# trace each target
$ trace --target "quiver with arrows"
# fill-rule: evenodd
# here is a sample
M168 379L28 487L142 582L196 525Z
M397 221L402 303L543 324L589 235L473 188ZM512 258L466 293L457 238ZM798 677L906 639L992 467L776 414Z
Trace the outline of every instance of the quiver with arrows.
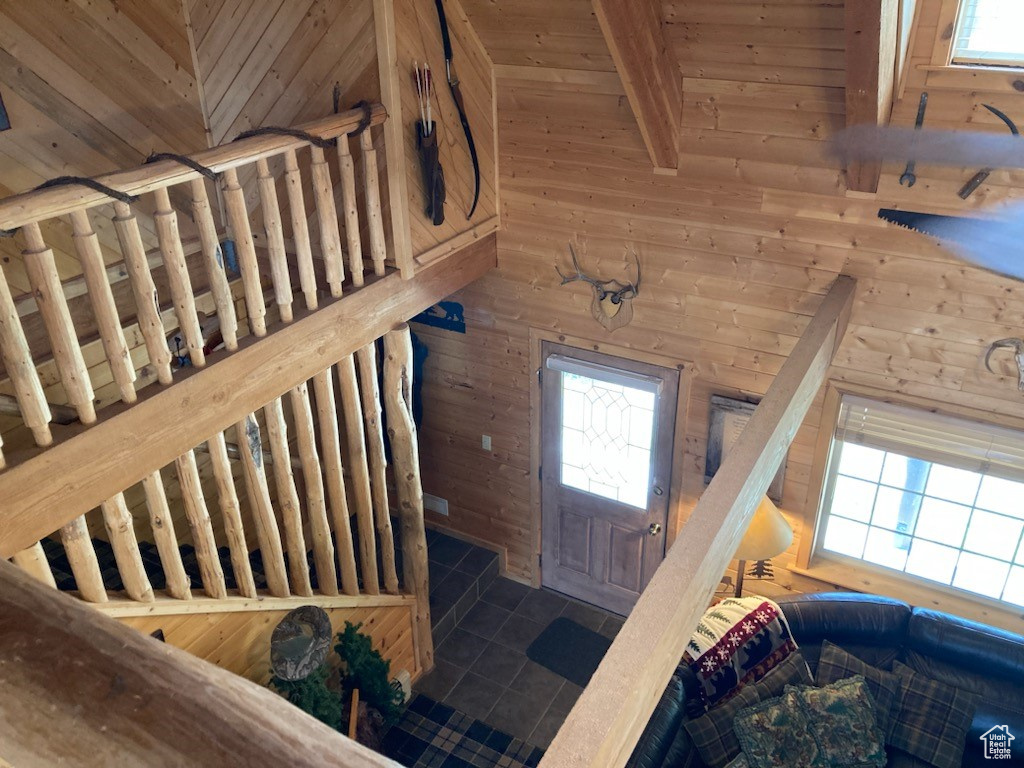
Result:
M425 212L435 226L441 225L444 220L444 204L446 197L446 192L443 169L440 164L437 140L436 123L432 124L432 129L429 134L424 134L424 125L423 121L416 121L416 127L418 152L423 173L424 185L427 195L427 203Z

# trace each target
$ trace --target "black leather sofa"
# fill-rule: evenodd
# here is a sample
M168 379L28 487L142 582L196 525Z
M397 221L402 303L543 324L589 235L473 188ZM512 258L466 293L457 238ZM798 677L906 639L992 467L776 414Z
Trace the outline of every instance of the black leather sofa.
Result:
M828 640L868 663L888 670L895 659L930 677L981 696L964 751L963 766L1024 766L1024 636L885 597L847 593L818 593L791 597L779 600L794 637L814 674L823 640ZM685 719L701 714L695 697L686 693L697 691L697 679L685 664L675 672L627 765L633 768L704 768L682 724ZM985 760L981 735L996 725L1007 725L1018 740L1011 760ZM898 768L916 768L927 764L905 755L892 756L889 765Z

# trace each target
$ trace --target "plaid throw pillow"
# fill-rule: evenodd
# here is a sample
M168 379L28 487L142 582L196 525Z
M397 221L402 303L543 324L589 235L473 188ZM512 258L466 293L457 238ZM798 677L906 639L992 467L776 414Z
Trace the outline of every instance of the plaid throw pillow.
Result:
M713 708L701 717L683 723L703 761L710 768L721 768L740 753L740 744L733 730L734 718L739 711L761 701L780 695L787 685L809 684L813 682L802 654L796 650L757 683L744 685L736 695Z
M978 699L973 695L915 672L905 665L895 662L894 671L901 679L901 689L895 723L888 743L938 768L960 768L967 734L973 719Z
M709 710L706 714L696 719L683 722L684 726L689 734L703 762L710 768L722 768L740 754L740 744L733 727L736 715L740 710L745 709L759 702L760 698L755 686L745 686L739 693L722 704Z
M901 686L899 676L867 664L839 647L827 641L823 641L817 673L817 685L824 686L859 674L863 677L874 700L877 723L887 740L891 735L891 729L895 722L892 716L893 710L897 705Z

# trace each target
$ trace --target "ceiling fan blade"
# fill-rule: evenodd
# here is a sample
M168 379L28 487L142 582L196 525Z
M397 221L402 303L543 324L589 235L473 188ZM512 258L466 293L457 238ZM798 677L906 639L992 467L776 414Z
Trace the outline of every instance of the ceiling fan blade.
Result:
M939 239L946 248L961 258L979 267L1019 280L1024 280L1024 203L1015 203L991 212L991 218L957 217L937 217L928 223L928 234Z
M979 168L1024 168L1024 139L1009 134L963 131L946 131L888 126L874 126L865 124L848 127L834 134L828 142L828 151L845 163L851 160L904 162L913 161L924 164Z

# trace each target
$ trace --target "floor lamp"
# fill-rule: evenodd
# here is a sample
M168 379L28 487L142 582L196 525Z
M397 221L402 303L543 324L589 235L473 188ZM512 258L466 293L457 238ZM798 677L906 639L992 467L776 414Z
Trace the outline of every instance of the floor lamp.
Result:
M774 503L765 495L758 506L734 556L738 562L735 596L741 598L745 571L747 561L768 560L784 552L793 542L793 531Z

